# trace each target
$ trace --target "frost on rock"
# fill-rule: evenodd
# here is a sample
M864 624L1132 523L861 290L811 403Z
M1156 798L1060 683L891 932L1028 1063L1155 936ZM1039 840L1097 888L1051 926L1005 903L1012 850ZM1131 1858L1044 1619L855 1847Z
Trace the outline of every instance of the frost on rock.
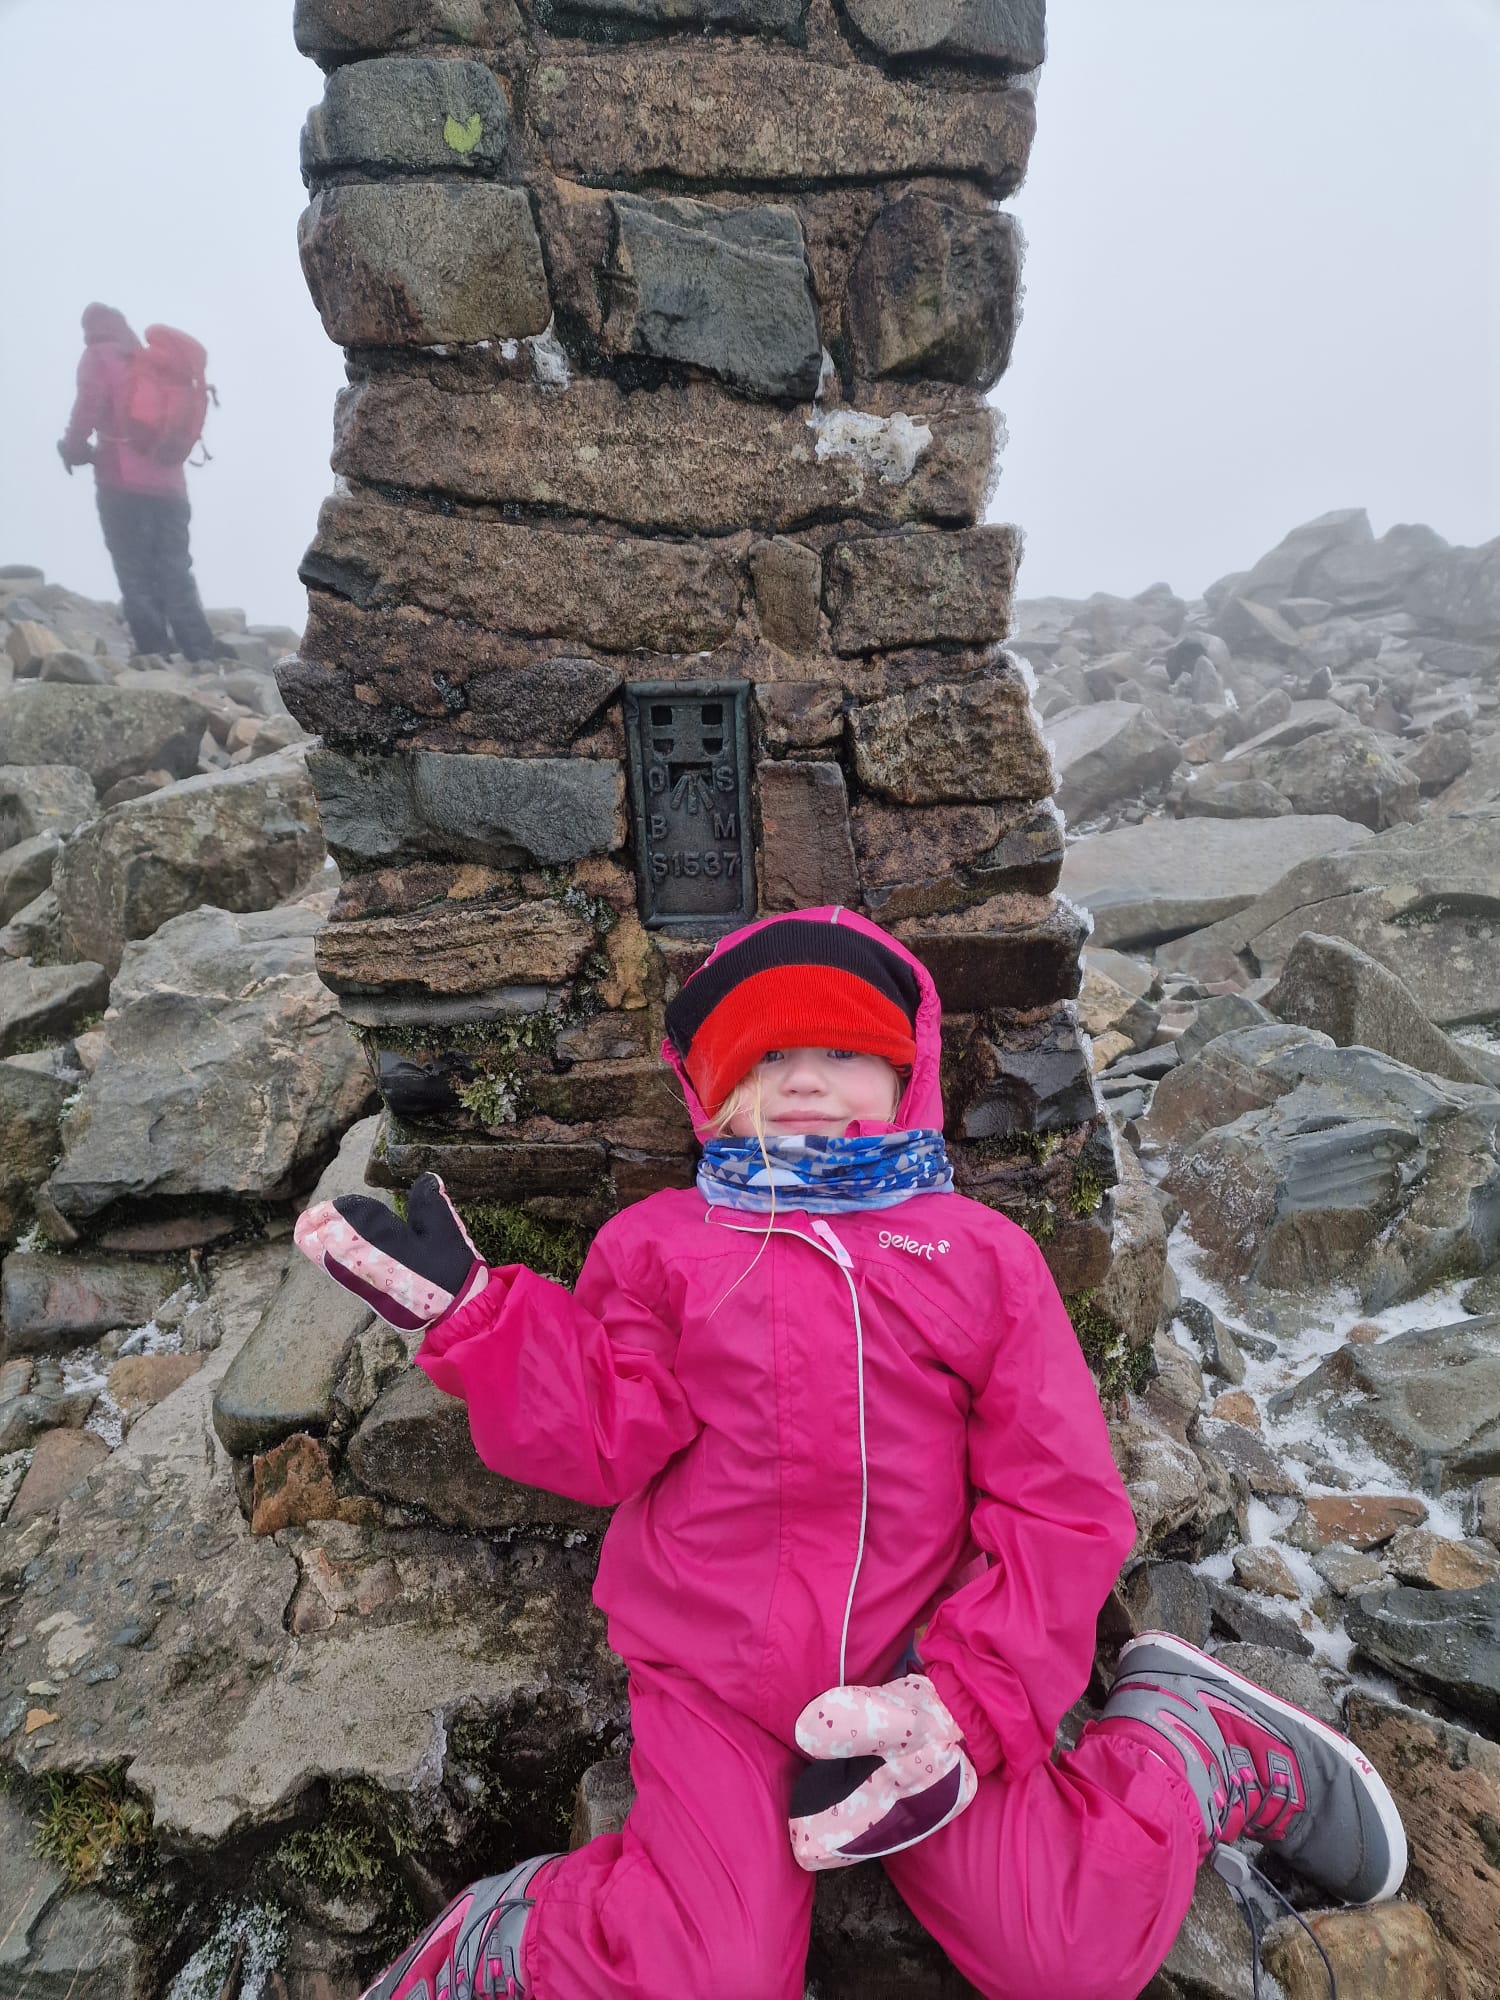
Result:
M33 1454L32 1448L27 1447L0 1456L0 1522L3 1522L28 1470Z
M820 464L831 458L846 458L879 475L883 483L897 485L908 482L921 455L933 440L928 424L900 413L884 418L865 412L840 409L828 412L816 411L806 421L816 436L815 457Z
M1258 1354L1254 1332L1238 1315L1228 1295L1204 1271L1202 1252L1181 1220L1169 1236L1169 1256L1184 1299L1197 1299L1245 1341L1245 1389L1258 1409L1261 1438L1305 1498L1351 1493L1410 1496L1412 1483L1370 1449L1327 1429L1314 1410L1285 1410L1272 1399L1341 1346L1355 1322L1374 1323L1384 1338L1417 1326L1457 1323L1471 1316L1461 1304L1461 1283L1440 1286L1420 1297L1374 1313L1365 1312L1351 1289L1333 1289L1323 1295L1305 1327ZM1295 1602L1254 1598L1261 1610L1295 1620L1320 1663L1347 1675L1353 1645L1313 1563L1286 1536L1299 1511L1296 1499L1252 1500L1247 1504L1245 1547L1272 1547L1296 1580L1301 1593ZM1446 1539L1462 1542L1466 1534L1462 1494L1423 1495L1427 1527ZM1232 1575L1231 1551L1212 1553L1193 1566L1205 1580L1226 1584ZM1361 1685L1377 1685L1363 1670L1353 1676Z
M1060 913L1072 916L1079 920L1083 928L1083 943L1092 935L1095 927L1095 921L1091 912L1060 891L1054 893L1055 905Z
M119 1356L152 1355L182 1352L183 1342L179 1326L162 1328L154 1318L128 1332L120 1342L118 1352Z
M238 1958L239 1977L236 1989L240 2000L262 2000L271 1976L280 1964L286 1944L286 1915L273 1905L259 1904L225 1910L214 1933L188 1960L167 1990L166 2000L214 2000L232 1985L231 1976Z
M550 323L541 334L527 337L526 344L531 353L534 379L539 388L547 392L564 391L571 383L571 371L567 355L556 334L554 324Z

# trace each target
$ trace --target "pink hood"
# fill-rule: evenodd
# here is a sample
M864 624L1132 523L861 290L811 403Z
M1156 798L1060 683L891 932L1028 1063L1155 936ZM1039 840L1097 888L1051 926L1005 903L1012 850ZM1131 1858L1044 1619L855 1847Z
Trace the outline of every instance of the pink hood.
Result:
M86 345L110 344L118 346L128 354L139 348L141 344L121 310L95 301L84 309L81 322Z
M894 1130L942 1130L943 1114L940 1079L941 1045L941 1004L928 970L903 944L874 922L841 906L822 906L763 917L718 940L705 964L766 926L787 921L820 921L847 926L871 937L910 966L918 982L920 997L915 1027L916 1053L911 1078L890 1125L864 1121L857 1128L861 1134ZM680 1082L697 1137L702 1140L716 1136L675 1048L665 1039L660 1051Z

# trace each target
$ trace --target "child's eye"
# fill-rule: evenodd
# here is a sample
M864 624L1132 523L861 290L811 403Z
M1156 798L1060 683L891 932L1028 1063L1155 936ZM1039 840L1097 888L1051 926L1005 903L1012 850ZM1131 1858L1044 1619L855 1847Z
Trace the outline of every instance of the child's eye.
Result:
M844 1049L831 1049L825 1052L831 1059L840 1060L853 1060L858 1052Z
M785 1059L785 1051L779 1050L767 1050L761 1058L762 1065L780 1062Z

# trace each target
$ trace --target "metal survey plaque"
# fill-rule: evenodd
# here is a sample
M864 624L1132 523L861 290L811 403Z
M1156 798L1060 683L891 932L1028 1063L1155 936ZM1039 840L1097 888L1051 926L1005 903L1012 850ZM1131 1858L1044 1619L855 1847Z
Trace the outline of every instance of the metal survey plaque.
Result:
M647 926L741 922L755 914L747 718L748 682L673 682L627 684L625 709L640 910Z

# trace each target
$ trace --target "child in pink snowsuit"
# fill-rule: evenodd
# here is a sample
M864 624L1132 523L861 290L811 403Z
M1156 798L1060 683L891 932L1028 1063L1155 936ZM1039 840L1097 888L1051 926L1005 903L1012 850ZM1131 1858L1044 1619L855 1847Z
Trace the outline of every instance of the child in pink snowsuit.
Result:
M669 1056L706 1147L697 1188L654 1194L599 1231L573 1292L518 1265L485 1271L434 1178L413 1191L405 1225L368 1197L345 1198L301 1218L298 1244L400 1326L428 1328L417 1365L466 1404L479 1456L506 1476L614 1510L594 1592L629 1671L636 1800L623 1831L466 1890L371 1992L491 1992L577 2000L802 2000L815 1868L878 1856L913 1913L982 1994L1020 2000L1132 2000L1163 1962L1187 1909L1200 1863L1221 1841L1281 1839L1286 1856L1349 1901L1394 1893L1405 1865L1399 1821L1378 1778L1345 1740L1175 1639L1156 1634L1128 1648L1105 1717L1053 1761L1055 1730L1090 1678L1097 1614L1135 1537L1090 1373L1039 1250L1022 1229L953 1190L941 1138L939 999L921 963L875 925L838 908L767 919L725 939L668 1008Z

